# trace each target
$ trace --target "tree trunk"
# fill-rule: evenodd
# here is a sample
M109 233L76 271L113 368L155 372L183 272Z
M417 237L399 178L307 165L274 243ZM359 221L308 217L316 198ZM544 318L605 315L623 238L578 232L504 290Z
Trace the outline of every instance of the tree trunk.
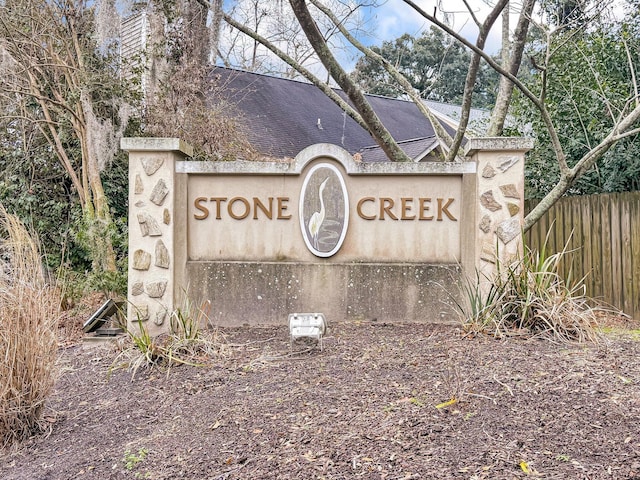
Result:
M412 161L409 157L402 151L386 128L382 123L360 90L341 67L338 62L333 56L316 25L306 5L305 0L290 0L291 7L308 39L324 66L353 103L355 108L360 114L367 125L371 135L391 161Z
M452 143L451 148L447 156L448 161L453 160L463 142L470 116L470 111L472 104L472 98L476 80L480 65L481 56L476 52L473 51L465 83L462 105L461 106L461 119L459 123L457 131ZM506 11L508 15L508 0L500 0L496 4L491 12L482 24L478 23L479 33L476 42L476 46L478 50L483 51L485 46L486 40L493 25L503 10L507 7Z
M222 6L222 0L212 0L210 6L211 18L212 16L211 24L209 28L209 52L210 50L209 59L211 64L215 66L219 52L219 46L220 32L223 15Z
M115 254L110 234L112 223L109 207L100 175L100 169L97 154L97 143L96 132L87 127L87 119L95 116L90 99L86 93L82 93L80 99L83 121L78 130L78 137L82 145L83 169L86 174L86 189L88 193L85 203L84 213L91 241L96 248L92 253L92 260L94 268L112 272L117 271Z
M506 28L503 28L503 40L502 44L503 52L503 67L514 76L517 76L518 71L521 64L532 11L535 4L535 0L525 0L520 15L517 27L514 33L513 42L509 42L508 35L508 20L505 20ZM500 76L498 94L496 99L496 103L492 111L490 122L487 131L487 136L501 136L503 132L505 122L513 93L514 83L504 76ZM504 13L508 18L508 8ZM507 35L506 41L505 34Z

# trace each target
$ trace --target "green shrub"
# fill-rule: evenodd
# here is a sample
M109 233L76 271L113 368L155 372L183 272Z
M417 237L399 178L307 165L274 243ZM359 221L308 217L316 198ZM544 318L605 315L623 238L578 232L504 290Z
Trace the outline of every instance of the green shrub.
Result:
M38 242L15 216L8 214L0 204L0 260L0 354L2 358L0 362L0 446L6 446L40 431L43 426L43 413L45 402L53 387L56 372L57 326L59 315L60 296L57 289L46 281Z

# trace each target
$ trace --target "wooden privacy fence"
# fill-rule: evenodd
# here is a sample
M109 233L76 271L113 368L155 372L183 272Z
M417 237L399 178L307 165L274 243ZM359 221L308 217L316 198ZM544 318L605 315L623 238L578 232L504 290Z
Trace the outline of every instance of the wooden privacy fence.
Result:
M547 253L561 252L565 247L569 251L562 262L560 272L566 279L570 274L574 279L585 277L586 294L613 306L640 320L640 191L624 193L569 197L561 199L526 233L525 240L531 249L540 249L544 244L548 234ZM527 213L536 205L536 201L528 201L525 206Z

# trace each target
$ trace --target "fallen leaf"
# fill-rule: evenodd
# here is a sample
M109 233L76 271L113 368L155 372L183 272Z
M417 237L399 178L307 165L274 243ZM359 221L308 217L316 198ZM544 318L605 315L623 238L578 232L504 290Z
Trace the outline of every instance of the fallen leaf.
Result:
M435 406L435 408L440 409L445 408L454 404L457 403L458 400L454 397L451 398L451 399L445 402L439 404Z

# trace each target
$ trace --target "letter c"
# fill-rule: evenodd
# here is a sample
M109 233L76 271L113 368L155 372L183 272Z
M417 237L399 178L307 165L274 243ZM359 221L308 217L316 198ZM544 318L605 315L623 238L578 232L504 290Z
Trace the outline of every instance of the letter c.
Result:
M365 202L375 202L375 198L373 197L363 197L358 201L357 206L357 212L360 217L365 220L375 220L377 216L373 215L365 215L362 210L362 207Z

